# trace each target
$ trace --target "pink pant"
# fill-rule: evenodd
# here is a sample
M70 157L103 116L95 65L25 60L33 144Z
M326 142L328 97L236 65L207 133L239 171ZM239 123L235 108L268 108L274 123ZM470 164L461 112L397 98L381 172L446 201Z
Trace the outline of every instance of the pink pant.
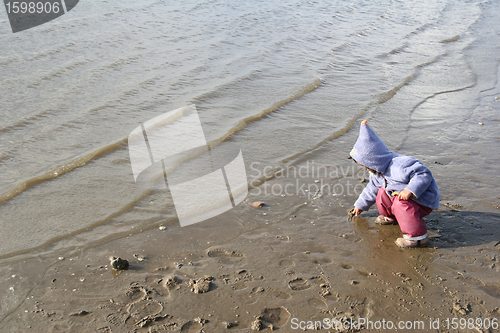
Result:
M376 200L376 203L380 214L393 219L397 220L405 239L414 240L424 239L427 235L427 230L425 221L421 218L428 215L431 213L432 209L419 204L412 200L400 200L398 196L390 197L383 188L379 188Z

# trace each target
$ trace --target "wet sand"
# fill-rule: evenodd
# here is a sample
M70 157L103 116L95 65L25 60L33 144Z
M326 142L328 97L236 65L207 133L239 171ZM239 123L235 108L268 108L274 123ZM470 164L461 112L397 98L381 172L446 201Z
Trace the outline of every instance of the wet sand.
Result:
M379 1L367 4L342 4L335 15L321 3L301 2L299 7L272 2L266 10L234 4L165 6L163 2L139 5L133 1L79 4L80 16L73 21L57 21L19 37L2 35L7 47L1 60L4 87L2 137L6 150L2 152L0 178L10 191L1 207L2 231L0 266L0 332L250 332L255 330L287 332L300 331L310 323L354 320L358 325L352 330L388 332L381 322L424 324L403 331L434 332L487 332L495 329L453 328L453 323L491 324L500 318L500 210L498 155L500 124L498 49L498 3L429 2L429 6L407 2ZM215 218L183 228L173 218L172 198L168 194L143 192L133 181L125 140L130 131L143 121L192 102L199 105L209 139L225 138L241 147L247 163L260 162L260 169L270 166L310 167L313 160L330 175L289 175L274 178L252 189L246 202ZM375 225L376 207L348 223L346 212L354 202L365 175L346 158L357 137L360 117L366 119L392 150L417 157L433 170L442 194L441 208L426 218L432 239L428 248L401 250L393 242L400 234L398 226ZM128 259L129 270L112 270L109 257ZM262 117L243 128L236 120ZM175 25L155 23L160 16ZM266 202L263 207L251 207L254 201ZM359 326L359 318L372 322ZM273 189L290 189L284 194Z
M445 209L434 212L427 219L434 236L428 249L400 250L392 242L399 234L398 226L377 226L372 222L376 214L372 212L352 222L331 222L331 198L319 198L298 209L295 214L220 243L203 245L200 238L212 239L205 228L193 226L175 242L165 241L164 234L175 230L152 230L106 244L77 254L71 258L62 258L49 268L18 309L4 320L1 331L10 332L36 331L66 332L249 332L256 319L261 320L263 329L293 332L292 318L302 321L332 319L342 320L368 318L373 321L423 321L429 332L429 320L452 318L499 318L498 262L500 248L497 226L500 221L500 214L471 213ZM111 255L119 255L130 260L130 270L112 271L107 259ZM270 206L254 213L257 220L267 209L275 209ZM199 247L188 243L192 236L200 241ZM454 331L442 328L441 332Z
M443 194L442 206L426 218L432 241L427 248L405 250L397 248L393 241L401 235L398 225L380 226L373 223L377 213L375 207L348 223L346 213L356 198L354 188L364 183L357 172L342 177L301 179L290 177L277 177L252 190L244 203L231 211L205 222L182 228L177 224L153 228L114 239L94 247L75 249L72 256L56 258L41 256L11 263L10 268L12 291L24 288L26 295L0 324L1 332L251 332L256 330L290 332L315 330L309 326L320 323L354 321L358 325L349 329L320 329L325 332L350 331L387 331L381 323L424 325L415 331L426 332L493 332L493 329L452 329L452 320L480 320L484 323L498 321L500 290L499 280L500 264L499 198L492 192L483 195L482 206L467 204L467 199L454 196L453 183L442 181L454 173L473 173L474 163L465 171L463 162L455 166L441 156L430 166ZM116 271L111 268L109 259L112 255L127 259L131 265L128 270ZM296 190L293 195L266 194L263 188L283 188L288 184ZM332 187L347 189L345 194L304 190L315 186ZM471 147L478 155L487 156L488 145ZM355 139L358 130L356 125L347 135ZM252 207L254 201L266 202L263 207ZM498 186L498 179L492 179L488 186ZM359 317L371 321L359 326ZM471 122L470 128L481 125Z

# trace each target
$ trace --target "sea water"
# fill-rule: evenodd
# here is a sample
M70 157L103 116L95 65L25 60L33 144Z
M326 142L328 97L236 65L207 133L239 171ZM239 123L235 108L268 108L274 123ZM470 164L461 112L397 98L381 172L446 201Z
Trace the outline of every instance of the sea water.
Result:
M344 135L366 117L391 149L398 150L406 144L412 128L436 123L435 115L448 121L441 129L449 134L433 144L450 145L460 132L461 123L480 103L479 94L484 94L497 85L500 41L499 6L495 1L461 1L443 0L403 1L387 0L365 1L216 1L212 0L166 1L89 1L80 2L71 12L51 22L19 33L12 34L5 12L0 18L0 257L8 260L25 255L66 250L114 238L154 226L178 223L170 194L140 187L134 182L127 146L127 137L134 128L159 115L192 104L196 106L206 140L214 147L230 143L239 145L245 162L249 185L298 162L310 159L316 152L323 151L323 163L331 165L347 157L356 135L348 139ZM415 124L411 116L425 102L434 97L441 101Z

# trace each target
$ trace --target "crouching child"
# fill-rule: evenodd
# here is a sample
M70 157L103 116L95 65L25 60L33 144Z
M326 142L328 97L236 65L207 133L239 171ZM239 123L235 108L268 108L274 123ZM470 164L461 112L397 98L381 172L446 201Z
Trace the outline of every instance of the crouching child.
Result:
M370 181L354 204L354 216L368 210L375 202L380 214L374 222L381 224L399 224L403 237L396 240L398 246L404 248L426 246L428 242L428 235L425 221L421 218L430 214L433 209L439 208L440 196L437 184L429 169L414 157L407 156L392 152L388 148L369 126L365 120L361 124L359 136L350 154L355 161L366 168L370 173Z

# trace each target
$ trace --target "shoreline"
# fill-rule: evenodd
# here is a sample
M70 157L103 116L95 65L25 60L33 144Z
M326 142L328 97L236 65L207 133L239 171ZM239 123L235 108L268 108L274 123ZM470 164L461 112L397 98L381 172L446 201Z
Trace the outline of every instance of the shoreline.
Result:
M427 326L421 331L433 331L430 324L440 319L440 332L450 331L443 326L447 318L479 318L492 320L500 317L498 302L500 288L494 273L499 272L500 235L496 227L500 221L500 214L494 211L473 211L445 195L440 209L432 212L426 219L431 238L429 248L402 250L392 243L400 234L399 226L375 226L376 206L348 223L346 212L358 196L323 193L295 192L300 195L275 196L251 191L246 202L232 210L210 220L184 228L170 223L165 230L153 228L92 247L74 251L72 256L57 259L48 257L13 263L11 283L19 279L37 281L17 308L1 321L0 329L9 331L38 330L81 332L93 331L104 332L251 332L260 325L263 330L277 329L286 332L294 331L292 324L322 322L327 319L343 322L363 318L373 322L424 321ZM275 178L268 181L268 186L293 184L298 189L303 184L327 184L350 188L363 181L357 173L348 177L313 179ZM130 261L130 269L122 271L111 270L109 256L121 257ZM260 208L250 207L252 201L265 201L266 205ZM439 179L441 164L430 166ZM208 283L206 292L194 293L195 285L201 288ZM347 330L343 329L333 331L358 331L367 329L366 325ZM448 184L440 184L443 193L449 193ZM357 134L354 127L350 136ZM52 260L47 269L42 267Z
M2 143L0 179L7 188L24 177L38 183L1 205L2 226L0 269L0 332L215 332L294 331L351 332L359 331L494 332L500 317L500 203L498 165L500 122L500 47L499 4L493 1L411 3L387 1L329 6L317 2L273 3L260 7L221 3L148 4L124 1L84 5L70 21L61 20L20 35L3 34L9 45L1 59L4 81ZM170 192L139 188L135 182L125 141L131 130L164 112L196 103L204 135L210 143L236 144L245 157L249 188L247 200L217 217L185 227L179 225ZM376 226L377 206L348 222L347 213L366 184L367 173L347 158L355 142L364 118L392 151L416 157L431 169L441 191L441 207L425 218L431 239L427 248L400 250L393 242L402 235L397 225ZM128 259L129 269L118 271L111 268L110 257ZM348 327L326 328L326 323L348 323ZM414 326L395 327L402 322Z

